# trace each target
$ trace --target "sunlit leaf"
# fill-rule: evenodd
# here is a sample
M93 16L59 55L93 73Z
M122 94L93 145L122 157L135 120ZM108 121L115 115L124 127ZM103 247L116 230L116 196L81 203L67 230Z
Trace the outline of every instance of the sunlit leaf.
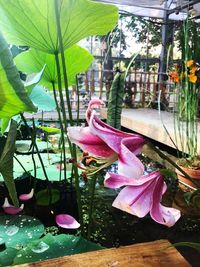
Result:
M49 134L53 134L60 133L61 130L59 128L51 127L39 126L38 128L42 129L44 131Z
M0 80L0 118L9 118L24 111L36 111L37 109L30 100L22 82L20 79L19 73L16 67L13 62L12 56L10 50L8 49L8 45L3 37L0 32L0 75L1 79Z
M0 0L0 25L2 30L6 35L10 43L18 45L26 45L53 54L59 51L55 11L55 2L58 6L59 13L64 49L65 49L75 44L80 40L88 36L95 35L103 35L109 32L116 24L118 17L117 7L112 5L107 5L87 0L41 0L8 0L10 1Z
M56 104L54 98L45 90L43 86L37 85L32 89L32 90L31 94L29 96L33 103L37 106L38 110L47 111L51 111L56 109Z
M40 82L41 84L50 89L52 89L52 82L57 89L57 75L54 55L49 54L39 51L35 49L32 49L20 54L15 58L15 62L17 66L21 71L29 74L32 73L39 72L44 65L47 64ZM93 60L93 56L86 50L77 45L75 45L65 50L65 57L67 69L68 80L68 84L71 85L76 84L76 74L86 71L90 65ZM61 73L61 79L63 77Z

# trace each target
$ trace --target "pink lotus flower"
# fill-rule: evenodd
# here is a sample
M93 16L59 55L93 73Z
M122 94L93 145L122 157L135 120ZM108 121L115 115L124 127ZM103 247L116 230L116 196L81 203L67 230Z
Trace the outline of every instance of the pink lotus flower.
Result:
M76 229L80 227L80 225L75 219L75 218L70 215L64 214L60 214L56 216L56 222L60 227L68 229Z
M83 151L87 151L92 155L105 159L110 164L119 159L119 168L124 165L127 161L125 150L131 152L131 157L132 163L130 168L134 169L133 172L135 176L139 178L143 173L144 169L143 165L137 157L135 156L140 153L142 147L144 142L144 138L139 135L124 132L116 129L110 126L99 119L96 114L92 109L95 106L103 104L102 100L97 99L90 101L88 108L86 112L86 119L90 125L87 127L68 127L68 135L71 142L79 146Z
M160 202L162 198L162 196L166 191L167 187L162 176L159 171L155 171L149 174L141 176L138 180L133 177L132 178L128 175L130 174L127 168L124 168L123 172L126 171L126 176L121 175L112 173L107 173L105 178L104 185L110 188L118 188L123 186L127 187L123 188L114 201L112 206L136 216L141 218L150 213L152 219L161 224L165 225L169 227L173 226L180 217L180 211L176 209L163 206Z

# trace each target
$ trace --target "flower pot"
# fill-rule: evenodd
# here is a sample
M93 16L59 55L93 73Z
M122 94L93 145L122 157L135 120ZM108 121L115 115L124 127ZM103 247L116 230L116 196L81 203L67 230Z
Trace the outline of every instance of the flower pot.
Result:
M178 169L175 170L179 181L180 181L179 185L182 190L185 191L189 191L193 188L196 188L199 186L200 188L200 169L195 169L179 166L179 167L193 179L194 179L195 183L195 184L184 176L183 172L182 174ZM193 187L191 188L189 187Z

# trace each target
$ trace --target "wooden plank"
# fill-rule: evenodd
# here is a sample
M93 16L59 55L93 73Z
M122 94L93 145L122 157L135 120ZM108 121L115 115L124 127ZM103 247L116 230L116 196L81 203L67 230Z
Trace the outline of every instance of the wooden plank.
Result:
M170 267L189 267L191 266L171 244L166 240L159 240L155 241L146 243L142 243L118 248L114 248L91 252L58 258L40 262L20 265L17 266L21 267L34 267L32 266L41 267L47 266L60 267Z

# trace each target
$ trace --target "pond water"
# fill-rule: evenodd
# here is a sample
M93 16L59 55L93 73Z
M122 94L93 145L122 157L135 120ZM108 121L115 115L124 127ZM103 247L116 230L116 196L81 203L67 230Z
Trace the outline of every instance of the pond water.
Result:
M93 204L93 211L90 240L105 247L116 247L126 245L163 239L168 239L171 243L182 242L200 242L200 218L183 215L179 221L172 227L168 228L153 221L149 215L141 219L121 211L112 207L112 203L119 191L104 188L103 183L104 176L107 170L103 170L98 174L94 199ZM61 182L50 182L51 188L61 191L61 200L58 204L55 200L55 204L44 206L39 205L34 202L25 205L25 213L40 219L46 226L46 232L50 232L54 234L65 233L76 233L76 231L63 229L55 227L55 214L62 213L69 213L78 219L78 215L75 191L69 183ZM90 181L83 178L80 183L82 192L82 200L85 225L88 223L88 209L90 202L89 186ZM188 247L177 248L189 262L194 266L199 266L200 254ZM177 184L169 174L166 181L169 189L163 201L167 204L172 204L177 188ZM141 156L141 159L145 165L145 172L147 173L158 168L164 168L158 164L148 159L147 157ZM21 194L27 186L22 178L15 180ZM37 179L37 191L44 190L47 182ZM35 184L35 179L26 178L30 188ZM17 226L9 230L10 237L14 232L18 231ZM117 172L117 165L113 164L110 168L112 172ZM48 248L41 243L41 250Z

